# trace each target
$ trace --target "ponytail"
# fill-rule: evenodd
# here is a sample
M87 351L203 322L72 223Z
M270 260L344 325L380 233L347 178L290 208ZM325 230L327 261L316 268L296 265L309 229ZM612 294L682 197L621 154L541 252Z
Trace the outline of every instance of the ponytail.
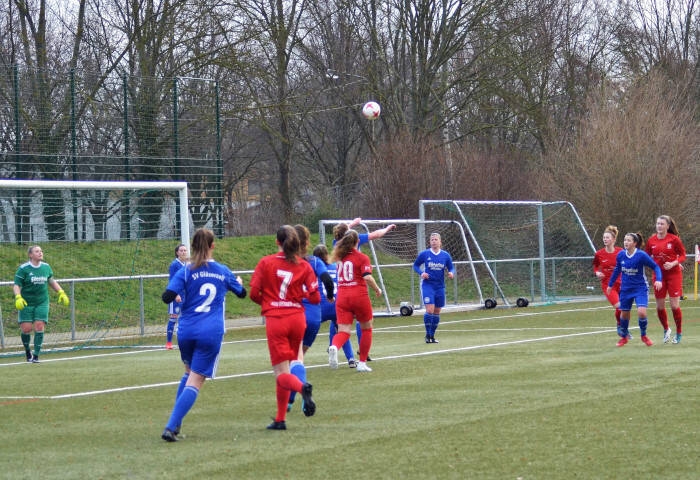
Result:
M299 238L294 227L287 225L282 225L278 230L276 236L277 241L285 255L286 260L292 263L298 263L298 258L300 245Z

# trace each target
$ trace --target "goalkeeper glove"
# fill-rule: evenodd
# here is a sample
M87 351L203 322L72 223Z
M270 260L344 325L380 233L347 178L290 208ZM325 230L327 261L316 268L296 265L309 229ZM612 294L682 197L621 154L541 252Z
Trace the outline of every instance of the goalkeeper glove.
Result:
M57 300L60 305L67 306L70 304L70 300L63 290L59 290L58 293L58 300Z
M21 295L22 294L17 294L15 297L15 306L17 310L22 310L27 306L27 302L26 301Z

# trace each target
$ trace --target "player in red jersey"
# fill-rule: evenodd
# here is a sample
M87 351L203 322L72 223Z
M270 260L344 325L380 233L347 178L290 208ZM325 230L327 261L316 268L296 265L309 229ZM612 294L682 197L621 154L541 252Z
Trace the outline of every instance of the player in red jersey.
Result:
M667 215L661 215L656 220L656 234L651 236L647 241L645 250L662 270L663 276L661 290L655 290L657 312L659 320L664 330L664 343L671 341L671 330L668 323L668 317L665 305L665 299L668 294L671 311L676 327L676 334L671 343L680 343L682 335L682 312L680 306L680 299L682 295L682 274L683 268L682 264L686 259L686 250L678 235L678 230L673 219Z
M359 361L356 368L358 372L370 372L371 368L367 367L367 361L372 342L373 312L367 286L371 286L377 296L381 295L381 290L372 276L372 269L369 257L358 250L359 242L359 234L354 230L348 230L336 243L330 260L337 263L337 286L336 307L338 333L334 336L333 343L329 348L329 366L334 369L338 367L338 349L349 339L353 320L357 319L362 331L359 348Z
M602 236L604 247L595 253L593 261L593 269L594 273L601 283L601 288L604 294L610 303L615 309L615 315L618 335L622 335L620 324L620 308L619 297L621 277L619 277L608 294L608 282L616 264L616 258L622 248L615 245L619 231L617 227L613 225L608 225L605 230Z
M310 303L317 304L321 301L316 276L310 265L299 256L300 243L295 228L285 224L277 230L278 253L264 257L258 263L251 278L250 287L250 298L261 306L261 312L265 319L267 340L273 371L276 377L276 390L277 412L273 422L266 427L271 430L286 430L286 414L291 390L301 393L303 401L302 410L306 416L314 415L316 407L312 397L312 384L304 383L290 372L290 362L296 359L299 353L306 326L305 314L302 299L307 298Z

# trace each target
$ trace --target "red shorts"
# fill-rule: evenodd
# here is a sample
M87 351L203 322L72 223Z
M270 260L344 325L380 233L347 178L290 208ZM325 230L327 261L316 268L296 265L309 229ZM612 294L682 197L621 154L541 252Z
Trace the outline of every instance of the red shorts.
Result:
M338 324L352 324L355 317L358 322L367 322L373 319L373 313L371 303L368 295L358 295L356 296L338 297L336 303L336 315Z
M619 301L620 283L615 283L611 289L610 293L607 293L608 283L606 282L601 282L601 287L604 294L606 298L607 298L611 305L616 305Z
M669 297L682 297L682 271L679 271L671 273L664 271L662 277L662 288L659 290L654 289L654 294L656 299L665 299L668 293ZM655 275L653 275L653 279L655 282Z
M265 317L267 341L271 362L273 366L286 361L291 361L297 359L299 353L299 349L303 338L306 326L305 314L303 309L290 310L278 316L272 316L268 315Z

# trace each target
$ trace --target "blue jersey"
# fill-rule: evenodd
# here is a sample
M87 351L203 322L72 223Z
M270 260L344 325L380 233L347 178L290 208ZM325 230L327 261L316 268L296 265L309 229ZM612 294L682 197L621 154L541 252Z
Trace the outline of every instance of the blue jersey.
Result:
M660 268L646 252L637 249L630 255L624 249L618 253L616 260L616 265L607 286L613 286L618 276L622 275L620 293L624 293L648 291L648 284L644 269L645 266L653 269L656 275L656 280L660 281L662 277L662 273Z
M209 260L206 264L197 269L193 270L189 264L179 270L168 283L167 290L178 293L184 299L179 320L178 337L185 336L191 337L200 335L223 335L224 331L225 296L228 290L238 295L242 294L246 289L236 280L236 276L225 266L213 260Z
M445 271L454 273L454 267L450 254L444 250L440 250L436 253L429 249L420 252L413 265L414 271L420 276L424 271L430 276L426 279L422 279L422 283L432 286L435 289L445 289Z
M327 297L327 293L324 285L321 283L319 284L321 291L321 300L320 304L322 309L322 321L331 320L336 320L335 302L330 302ZM327 271L334 283L334 287L333 298L336 298L337 290L337 266L334 262L333 264L326 264Z
M169 267L169 281L172 280L175 275L181 268L185 266L186 263L177 258L175 258L171 263ZM170 313L179 314L180 308L182 302L173 301L169 305L169 309L171 309ZM182 295L181 298L185 298Z
M184 266L185 266L185 262L183 262L177 258L175 258L171 263L169 267L169 280L171 280L178 271Z
M369 234L367 233L359 233L358 236L359 237L358 250L364 244L368 244L369 242ZM337 240L333 239L332 244L333 247L335 247Z
M321 275L327 272L327 267L325 263L319 258L315 256L307 256L303 258L309 263L317 278L318 284L322 285L321 279ZM302 302L305 308L310 305L313 306L318 307L318 304L311 304L307 298L303 298ZM324 295L322 293L322 298Z

